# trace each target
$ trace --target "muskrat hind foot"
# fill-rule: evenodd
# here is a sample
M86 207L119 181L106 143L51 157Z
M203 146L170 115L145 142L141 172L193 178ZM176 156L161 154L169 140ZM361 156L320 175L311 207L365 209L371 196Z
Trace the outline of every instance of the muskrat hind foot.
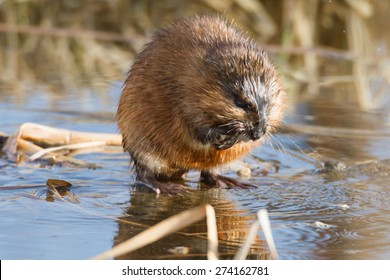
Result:
M220 175L214 172L210 171L206 170L208 171L201 171L201 176L200 180L202 185L209 187L214 187L228 189L232 188L247 189L252 187L256 187L256 186L252 184L244 183L236 179L231 178Z
M137 167L137 180L134 184L134 186L137 190L145 192L153 192L157 194L166 194L173 195L180 194L187 191L187 187L182 184L174 182L173 180L158 180L153 172L146 168Z

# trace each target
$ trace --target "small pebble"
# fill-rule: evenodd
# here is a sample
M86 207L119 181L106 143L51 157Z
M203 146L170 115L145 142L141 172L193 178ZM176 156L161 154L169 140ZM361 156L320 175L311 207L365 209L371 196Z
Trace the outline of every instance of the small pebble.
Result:
M251 169L247 167L243 167L237 171L237 175L241 177L245 177L247 178L251 176Z
M340 209L345 210L351 209L349 208L351 207L345 204L339 204L335 205Z
M241 160L236 160L234 161L229 164L229 168L234 171L237 172L241 169L247 166L248 165Z
M316 221L310 225L314 226L313 227L321 229L328 229L334 227L335 227L335 226L327 224L324 223L319 221Z
M168 253L169 252L173 254L188 254L189 252L189 247L183 246L179 246L174 248L168 249Z

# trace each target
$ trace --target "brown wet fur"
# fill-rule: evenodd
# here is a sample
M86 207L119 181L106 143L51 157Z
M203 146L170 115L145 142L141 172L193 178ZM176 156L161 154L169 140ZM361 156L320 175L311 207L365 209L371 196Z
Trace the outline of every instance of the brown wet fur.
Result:
M199 138L198 131L233 120L246 121L254 115L236 106L234 102L223 93L221 87L221 75L224 79L234 79L235 75L255 77L262 76L266 93L264 110L268 111L267 126L267 134L271 133L278 125L284 113L284 94L274 68L264 51L259 48L238 29L221 18L203 16L180 20L155 34L153 40L144 47L137 57L129 73L124 85L117 112L118 125L123 138L123 149L129 152L135 163L137 174L137 180L156 186L154 179L162 178L177 178L190 169L209 170L228 163L250 152L253 147L262 143L266 135L255 141L240 141L231 147L219 150Z

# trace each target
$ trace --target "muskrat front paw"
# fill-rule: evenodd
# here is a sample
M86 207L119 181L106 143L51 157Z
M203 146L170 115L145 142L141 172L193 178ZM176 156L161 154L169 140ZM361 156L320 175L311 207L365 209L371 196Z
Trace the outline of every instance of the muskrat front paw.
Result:
M247 189L252 187L256 187L255 185L247 183L242 182L236 179L231 178L223 176L213 172L207 171L202 171L201 174L201 183L205 186L210 187L214 187L228 189L232 188Z

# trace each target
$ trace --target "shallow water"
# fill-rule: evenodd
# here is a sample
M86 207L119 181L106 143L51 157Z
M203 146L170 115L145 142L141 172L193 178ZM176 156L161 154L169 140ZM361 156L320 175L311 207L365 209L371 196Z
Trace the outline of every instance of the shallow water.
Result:
M264 208L268 209L275 241L281 259L390 259L390 162L389 137L351 137L317 136L296 133L292 135L276 135L279 142L269 143L255 150L252 154L243 160L252 167L252 177L248 180L259 187L245 190L199 190L196 172L191 172L187 178L191 191L183 196L158 196L136 192L130 187L134 177L128 163L128 156L117 150L79 154L74 157L101 166L96 169L88 169L32 163L16 164L0 158L0 186L18 186L35 185L30 188L0 190L0 259L80 259L89 258L141 232L146 226L156 224L164 219L189 208L206 203L213 205L217 214L221 258L231 258L243 239L258 210ZM22 95L15 94L12 88L0 88L0 110L1 130L9 135L15 132L23 122L31 122L74 130L117 133L114 115L120 91L120 83L113 82L108 91L103 94L88 90L64 96L54 96L39 88L27 87ZM302 123L360 129L372 129L378 132L390 131L388 109L369 114L347 106L337 106L329 107L320 102L311 104L300 104L295 112L289 111L287 123ZM203 221L123 257L130 259L206 258L207 243L205 239L206 225ZM48 178L62 179L74 184L68 190L78 199L78 204L54 199L48 195L45 183ZM250 254L249 258L269 258L261 230ZM323 161L327 159L344 161L347 167L339 171L325 171L313 157ZM183 245L189 248L188 255L173 255L169 250ZM136 226L118 222L116 217L139 223L145 226ZM279 167L277 171L266 162L276 162ZM226 175L237 177L234 171L225 169ZM275 149L283 144L284 150ZM199 233L191 236L187 233Z

